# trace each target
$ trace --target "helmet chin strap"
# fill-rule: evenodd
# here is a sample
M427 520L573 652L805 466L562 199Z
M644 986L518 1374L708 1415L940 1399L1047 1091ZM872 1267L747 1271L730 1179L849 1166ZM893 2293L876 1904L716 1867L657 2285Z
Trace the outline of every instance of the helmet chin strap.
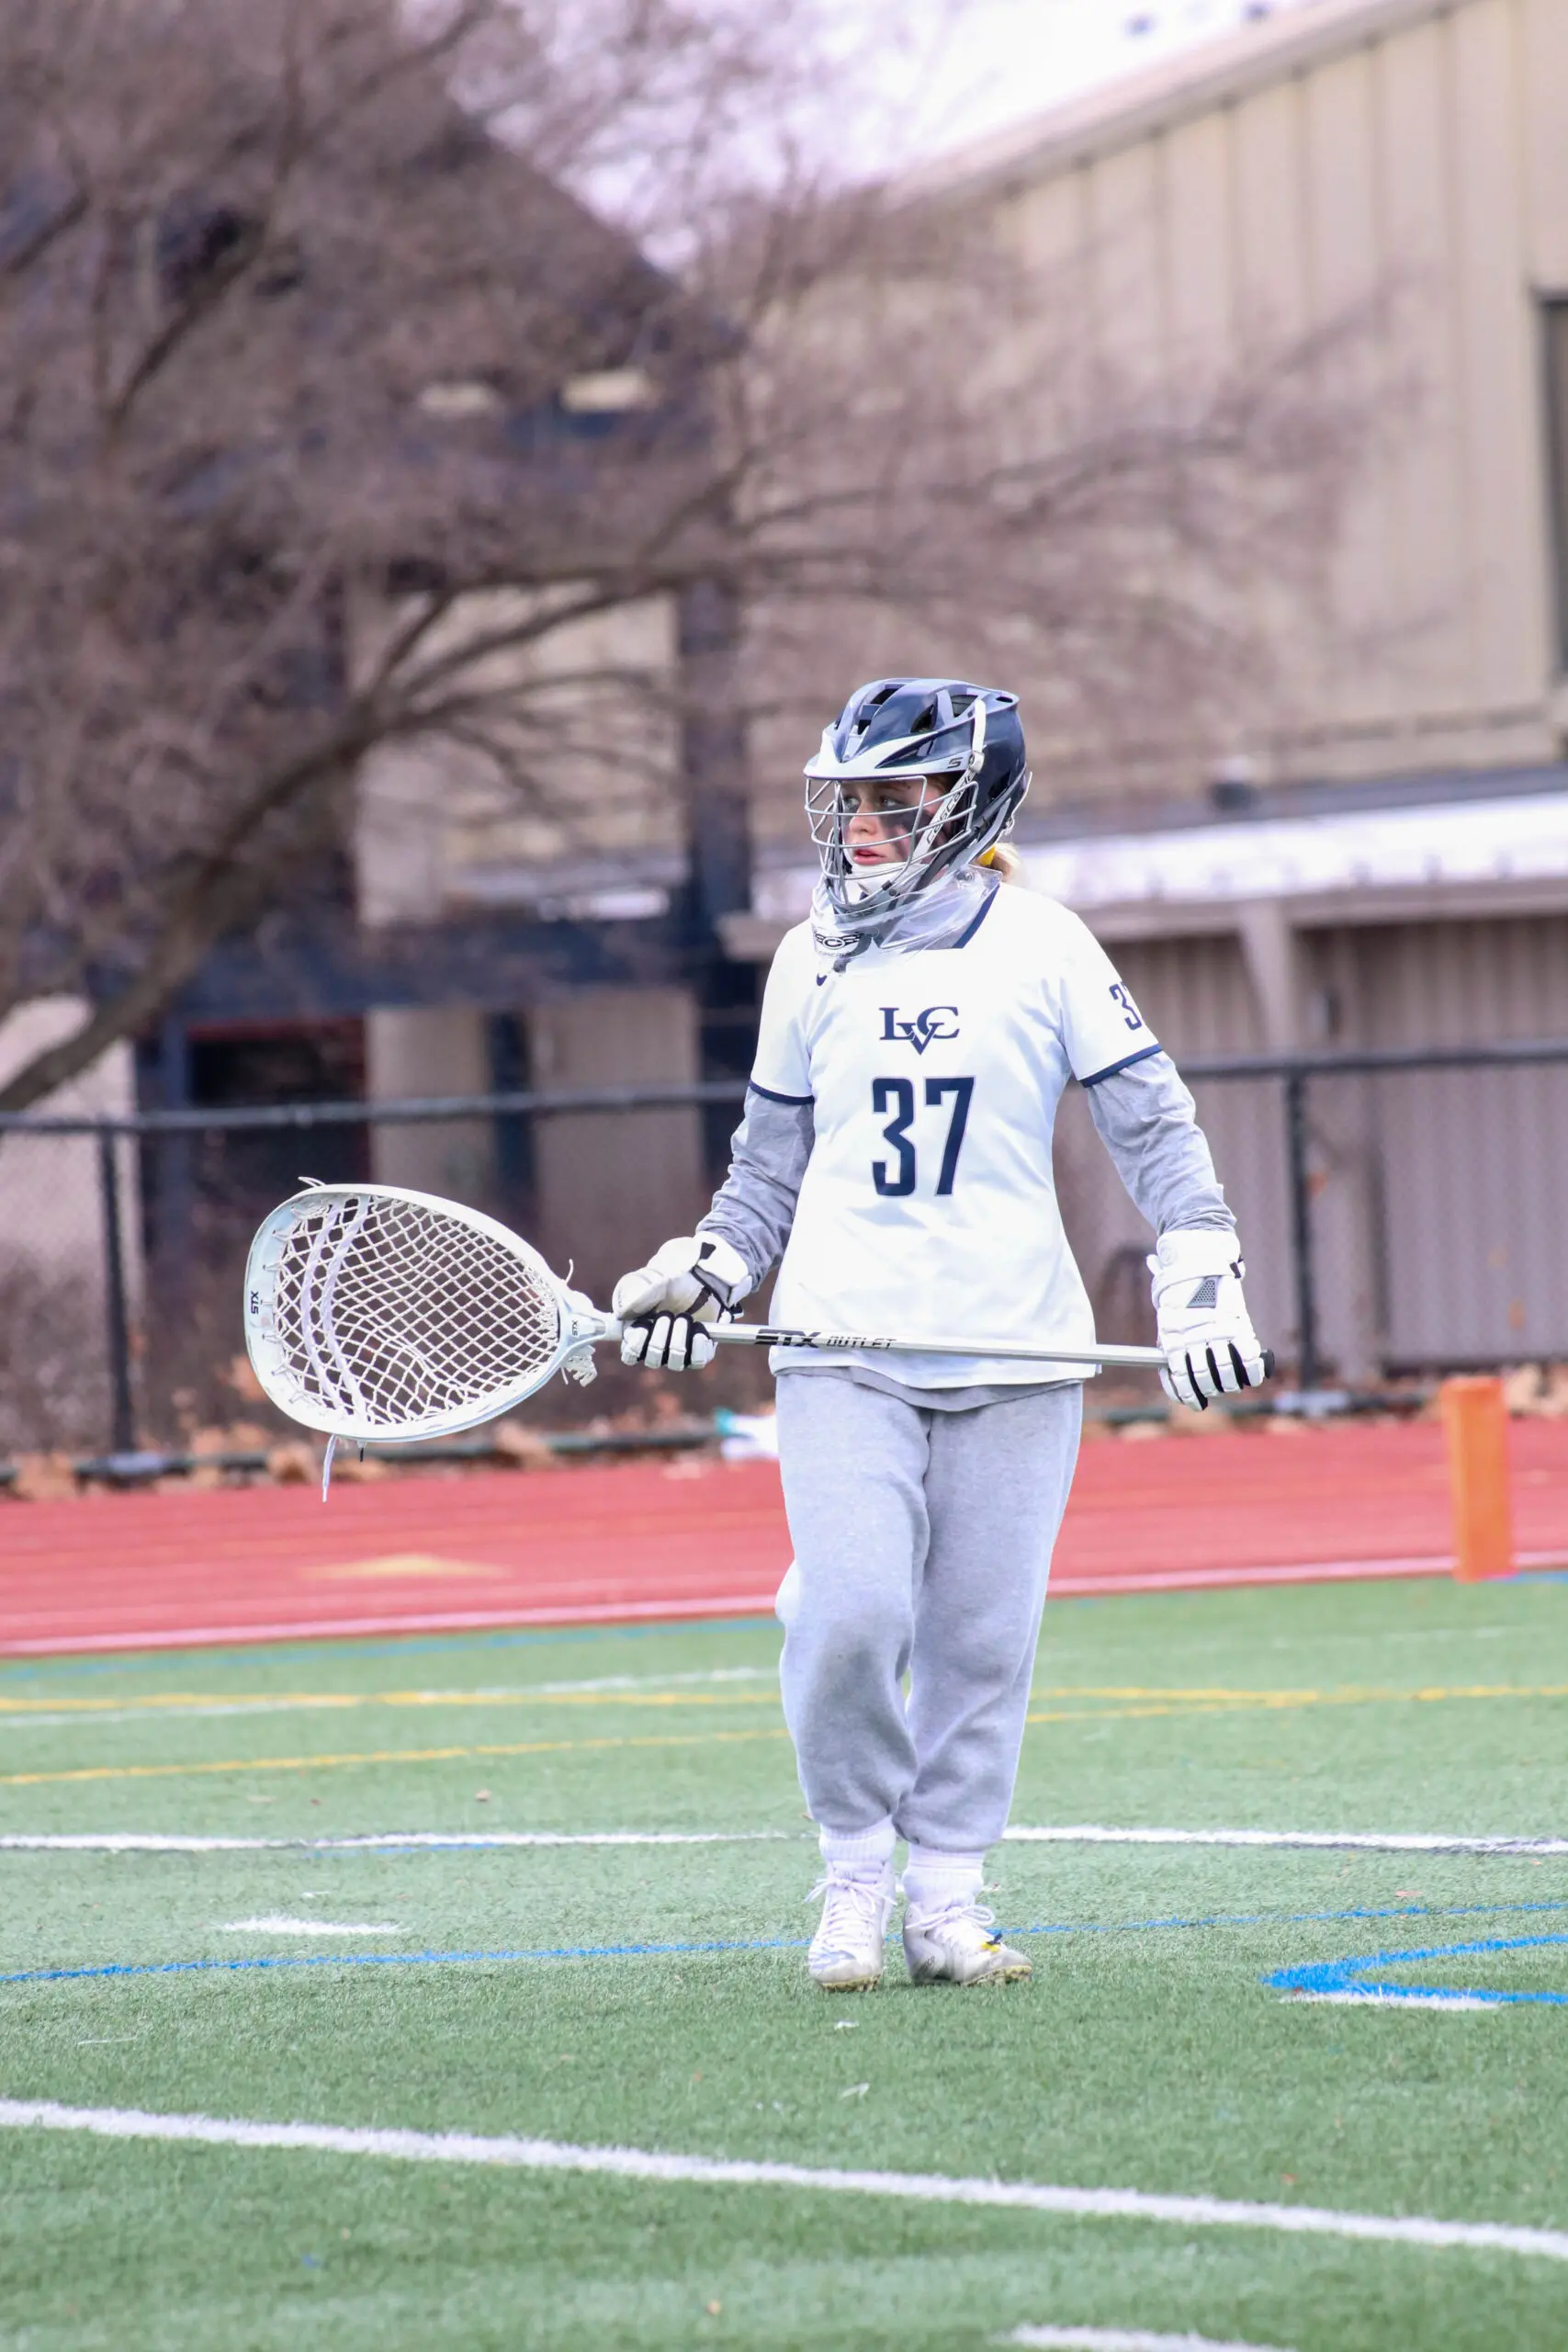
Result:
M978 778L983 769L987 727L987 712L983 695L976 695L973 707L973 740L966 768L967 776L972 781Z
M851 879L863 896L873 897L886 890L903 876L909 861L907 856L897 861L885 861L864 867L852 866Z

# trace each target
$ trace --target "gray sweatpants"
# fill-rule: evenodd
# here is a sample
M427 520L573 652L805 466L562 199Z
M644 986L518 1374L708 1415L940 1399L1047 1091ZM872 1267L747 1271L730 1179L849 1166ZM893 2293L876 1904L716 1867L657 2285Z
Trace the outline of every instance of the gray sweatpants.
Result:
M827 1370L777 1380L781 1472L800 1581L782 1657L783 1701L808 1810L821 1827L850 1835L892 1818L898 1835L945 1852L979 1852L1001 1835L1011 1801L1052 1551L1072 1479L1081 1427L1082 1390L1077 1384L959 1411L922 1408Z

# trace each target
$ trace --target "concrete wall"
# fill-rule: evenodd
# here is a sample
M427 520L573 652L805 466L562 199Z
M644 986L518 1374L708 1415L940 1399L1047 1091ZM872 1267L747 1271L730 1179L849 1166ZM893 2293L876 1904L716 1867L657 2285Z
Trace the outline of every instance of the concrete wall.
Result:
M102 1203L96 1141L91 1137L38 1137L0 1136L0 1263L23 1261L42 1279L82 1283L101 1305L103 1258ZM135 1110L133 1059L130 1045L116 1045L79 1078L33 1106L34 1116L130 1114ZM77 1028L89 1010L80 999L51 996L18 1007L0 1023L0 1080ZM134 1298L141 1286L139 1193L134 1149L123 1143L117 1148L121 1231L129 1286Z
M674 1109L541 1116L531 1121L532 1204L525 1215L514 1199L499 1197L495 1122L479 1119L371 1126L375 1181L399 1183L459 1199L518 1221L554 1267L606 1304L613 1280L671 1236L689 1230L705 1206L700 1111ZM625 1084L692 1083L699 1075L698 1018L694 998L685 989L588 989L525 1012L530 1086L557 1092ZM461 1007L373 1012L367 1022L368 1092L375 1102L486 1091L492 1087L485 1015Z
M534 1148L538 1207L534 1240L558 1272L574 1262L574 1281L605 1306L615 1275L640 1262L664 1239L690 1231L710 1198L703 1178L700 1112L686 1107L631 1113L558 1116L536 1121ZM583 1089L620 1083L694 1082L700 1073L697 1012L690 992L671 989L592 990L536 1008L529 1022L533 1083L541 1090Z
M464 1007L374 1011L366 1019L367 1093L375 1102L487 1093L492 1086L484 1014ZM434 1124L374 1125L370 1129L372 1180L434 1193L489 1209L493 1202L495 1166L492 1122L456 1119Z
M0 1454L41 1446L101 1448L112 1442L102 1197L96 1138L12 1136L0 1136ZM132 1049L119 1044L74 1081L33 1107L37 1115L124 1114L135 1109ZM55 997L23 1004L0 1023L0 1078L77 1029L88 1008L75 998ZM127 1298L135 1325L143 1292L137 1154L127 1140L115 1148Z
M514 772L503 775L491 760L438 740L386 747L367 761L361 773L355 842L359 907L367 923L431 921L472 903L530 903L560 861L671 851L682 843L675 723L670 695L675 673L675 620L671 599L657 597L554 629L527 650L477 657L465 684L494 700L484 720L509 743ZM430 650L449 656L495 632L528 622L535 607L520 596L470 597L450 618ZM389 617L379 609L363 616L358 633L367 649Z

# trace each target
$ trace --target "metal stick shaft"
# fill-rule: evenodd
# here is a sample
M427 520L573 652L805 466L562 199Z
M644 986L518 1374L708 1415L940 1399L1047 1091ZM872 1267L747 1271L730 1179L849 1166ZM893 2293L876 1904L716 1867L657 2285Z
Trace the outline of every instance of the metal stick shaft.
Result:
M716 1344L761 1347L777 1346L836 1351L845 1351L934 1354L1092 1365L1121 1365L1158 1369L1167 1360L1158 1348L1100 1343L1089 1349L948 1338L908 1340L793 1329L742 1324L716 1324L703 1327Z

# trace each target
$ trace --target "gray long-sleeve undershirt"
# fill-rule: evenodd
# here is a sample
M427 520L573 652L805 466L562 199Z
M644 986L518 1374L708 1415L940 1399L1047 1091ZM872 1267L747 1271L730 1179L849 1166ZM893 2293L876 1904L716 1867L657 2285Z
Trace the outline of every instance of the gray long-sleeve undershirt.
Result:
M1179 1227L1235 1231L1235 1219L1224 1201L1206 1139L1197 1124L1193 1100L1168 1054L1160 1051L1106 1079L1090 1081L1085 1091L1094 1125L1134 1205L1157 1235Z

